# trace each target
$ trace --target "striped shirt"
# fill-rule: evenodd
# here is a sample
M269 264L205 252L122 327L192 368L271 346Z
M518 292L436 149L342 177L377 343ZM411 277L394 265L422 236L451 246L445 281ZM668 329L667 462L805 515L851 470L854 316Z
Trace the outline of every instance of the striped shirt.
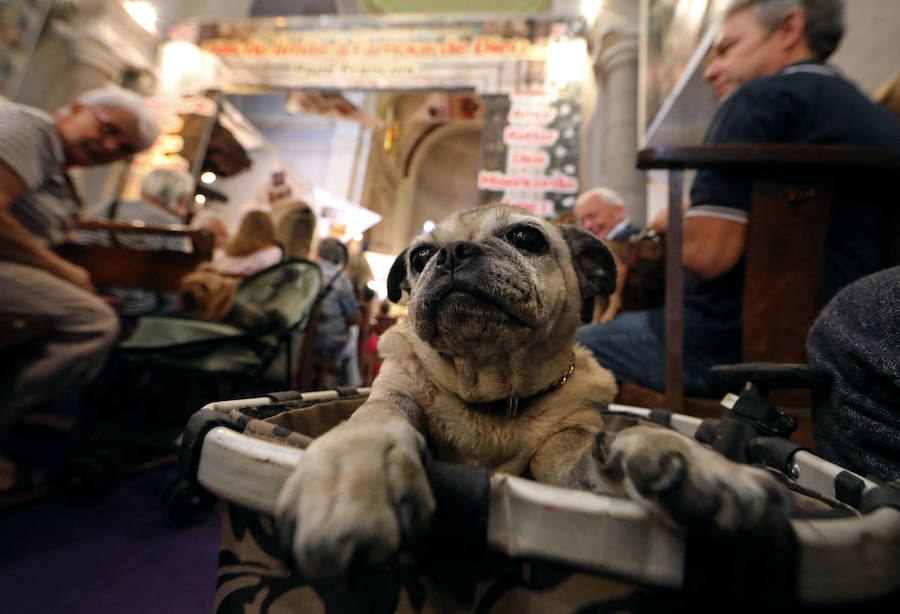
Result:
M115 234L116 242L122 246L136 249L185 251L188 246L185 239L181 237L151 234L141 234L124 232L114 233L104 230L78 230L74 236L74 242L89 245L113 245L111 234ZM110 220L110 210L112 203L105 204L89 212L86 219L97 221L109 221L129 223L139 221L148 226L164 226L184 223L179 216L150 203L142 201L122 200L116 208L114 218ZM139 316L155 312L162 306L174 302L173 293L158 293L145 289L105 286L97 288L101 293L117 298L117 311L126 316Z
M104 204L100 207L88 212L86 219L105 222L109 221L125 223L142 222L147 226L166 226L174 224L183 224L183 220L176 214L165 210L155 205L139 200L121 200L116 208L114 219L109 218L111 203ZM122 232L114 234L119 245L137 249L186 251L186 246L184 237L139 233ZM110 234L107 230L80 230L75 233L75 242L81 244L112 245Z
M53 245L63 241L78 210L78 199L65 175L65 159L62 140L53 118L48 114L37 109L9 102L0 102L0 159L20 177L25 185L27 191L11 205L10 212L33 235L45 245Z

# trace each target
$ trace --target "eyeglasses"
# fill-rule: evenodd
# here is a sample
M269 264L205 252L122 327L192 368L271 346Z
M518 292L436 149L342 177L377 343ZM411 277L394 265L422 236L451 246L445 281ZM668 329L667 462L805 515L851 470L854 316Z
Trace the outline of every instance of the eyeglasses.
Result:
M128 141L125 131L114 123L106 113L97 107L86 105L85 107L94 117L100 125L103 140L108 140L115 141L118 151L123 155L129 155L136 152L136 147Z

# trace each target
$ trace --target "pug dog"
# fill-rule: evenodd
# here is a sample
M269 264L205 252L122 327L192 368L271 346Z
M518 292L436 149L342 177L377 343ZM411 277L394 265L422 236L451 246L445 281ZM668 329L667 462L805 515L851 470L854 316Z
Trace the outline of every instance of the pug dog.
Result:
M550 484L630 497L667 522L731 530L761 525L773 508L787 505L786 491L764 470L733 463L699 443L668 429L632 425L615 435L606 432L598 403L612 401L617 389L614 380L574 338L583 298L611 292L615 286L615 263L603 242L575 226L556 227L522 209L497 204L458 212L415 240L395 261L388 278L389 299L398 301L403 290L409 293L408 318L384 333L378 348L385 361L366 402L347 420L312 442L280 493L276 508L279 529L286 533L299 571L309 579L339 575L358 563L378 564L395 554L403 543L425 530L435 507L423 460L428 457L529 477Z

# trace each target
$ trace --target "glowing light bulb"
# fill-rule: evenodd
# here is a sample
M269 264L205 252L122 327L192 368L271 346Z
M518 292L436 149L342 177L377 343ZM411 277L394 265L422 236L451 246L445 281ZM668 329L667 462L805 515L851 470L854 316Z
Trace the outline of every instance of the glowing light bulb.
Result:
M155 8L147 2L141 1L128 1L124 3L124 7L131 17L142 27L149 32L156 32L156 23L157 17Z

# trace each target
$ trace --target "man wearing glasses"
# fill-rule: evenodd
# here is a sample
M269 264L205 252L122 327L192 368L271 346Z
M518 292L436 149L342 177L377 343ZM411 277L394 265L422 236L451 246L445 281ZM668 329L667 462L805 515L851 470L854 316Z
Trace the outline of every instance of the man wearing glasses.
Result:
M118 320L114 311L94 293L89 273L57 255L51 247L64 240L79 209L79 200L66 174L67 168L96 166L120 160L149 147L158 135L157 121L138 94L114 86L87 92L53 117L38 109L0 101L0 289L0 313L27 314L49 317L51 331L43 337L39 355L12 374L6 373L0 396L0 439L21 414L31 409L72 398L98 374L118 334ZM0 455L0 494L23 484L24 473Z

